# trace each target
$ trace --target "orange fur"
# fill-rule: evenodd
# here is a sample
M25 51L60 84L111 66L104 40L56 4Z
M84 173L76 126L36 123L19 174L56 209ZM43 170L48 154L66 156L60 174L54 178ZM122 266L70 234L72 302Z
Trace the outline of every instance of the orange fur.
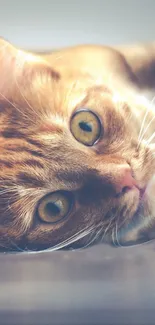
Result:
M36 55L16 49L5 41L1 39L0 44L0 179L0 245L4 250L15 249L41 249L55 246L62 243L64 247L70 244L74 246L78 245L85 246L98 241L112 242L119 245L152 238L147 229L153 229L155 215L154 204L149 187L145 199L141 202L140 209L135 216L139 203L139 194L133 190L116 197L115 192L119 187L122 181L122 166L130 169L139 188L143 190L152 180L155 170L154 149L143 141L138 142L138 135L149 104L140 101L141 97L137 97L148 86L139 82L135 66L133 70L130 62L126 61L123 50L119 51L105 47L86 46L72 48L49 54ZM54 225L43 223L37 218L36 208L40 199L45 195L60 190L64 190L74 193L74 206L69 216L60 223ZM70 131L70 120L73 113L81 107L89 108L99 116L104 129L104 133L99 142L91 147L87 147L76 141ZM145 122L145 128L154 116L153 108L150 107ZM152 122L146 132L143 140L149 138L154 131ZM128 228L133 221L132 229Z

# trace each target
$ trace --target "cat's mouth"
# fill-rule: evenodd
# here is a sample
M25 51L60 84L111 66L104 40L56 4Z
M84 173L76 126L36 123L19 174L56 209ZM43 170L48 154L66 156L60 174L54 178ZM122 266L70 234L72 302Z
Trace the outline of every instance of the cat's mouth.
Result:
M118 235L119 239L119 244L123 246L129 246L138 244L143 243L155 238L155 202L154 198L151 199L152 195L151 195L155 189L155 176L154 176L151 181L147 184L147 186L141 189L137 188L137 192L139 192L139 199L137 202L137 207L135 211L130 217L128 224L123 227L120 230ZM136 200L136 195L135 198Z
M146 187L143 188L139 188L139 196L140 200L143 200L144 195L145 197Z
M150 240L155 239L155 179L154 150L152 151L149 147L149 152L147 151L147 155L142 155L147 159L137 166L134 161L130 164L132 171L132 177L134 178L135 182L133 187L129 189L129 191L123 195L122 200L120 199L117 212L116 217L112 226L112 230L107 233L106 243L107 242L116 246L131 246L150 241ZM121 206L121 209L118 208Z

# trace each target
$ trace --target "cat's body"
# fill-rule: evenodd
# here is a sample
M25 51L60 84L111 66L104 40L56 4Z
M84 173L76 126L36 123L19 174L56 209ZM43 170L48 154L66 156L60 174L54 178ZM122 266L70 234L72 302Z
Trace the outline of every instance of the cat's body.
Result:
M58 71L65 77L71 76L75 78L76 75L79 78L81 74L87 74L97 79L101 76L106 84L109 82L109 76L112 74L117 86L119 79L123 87L125 81L126 86L137 87L142 90L153 90L155 87L154 73L155 75L155 42L147 45L138 45L124 46L112 47L92 45L84 45L72 47L58 51L55 51L51 53L39 53L44 58Z
M148 240L154 237L155 221L155 213L154 192L155 188L154 125L155 114L152 103L143 98L143 94L155 94L155 45L132 47L121 47L114 49L108 47L94 46L81 46L50 53L44 53L36 55L16 49L2 39L0 45L0 167L0 245L6 249L36 249L86 246L98 242L106 242L118 245L126 245Z

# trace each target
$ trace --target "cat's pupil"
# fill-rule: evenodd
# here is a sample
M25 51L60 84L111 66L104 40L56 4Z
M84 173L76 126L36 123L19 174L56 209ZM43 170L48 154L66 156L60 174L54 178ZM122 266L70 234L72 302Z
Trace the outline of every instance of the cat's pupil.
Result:
M61 211L59 207L56 203L50 202L46 204L45 211L46 214L52 217L54 217L60 214Z
M79 126L83 131L88 132L92 132L92 126L90 125L91 124L83 121L81 122L79 122Z

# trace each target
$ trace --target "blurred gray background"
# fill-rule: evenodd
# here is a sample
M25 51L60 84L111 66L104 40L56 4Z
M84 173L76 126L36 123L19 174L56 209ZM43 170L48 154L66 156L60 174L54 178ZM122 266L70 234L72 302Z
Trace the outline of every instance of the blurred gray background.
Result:
M0 0L0 36L4 37L15 44L28 49L45 49L56 48L64 46L86 43L105 44L116 44L133 42L148 41L155 39L155 0L77 0L28 0Z

